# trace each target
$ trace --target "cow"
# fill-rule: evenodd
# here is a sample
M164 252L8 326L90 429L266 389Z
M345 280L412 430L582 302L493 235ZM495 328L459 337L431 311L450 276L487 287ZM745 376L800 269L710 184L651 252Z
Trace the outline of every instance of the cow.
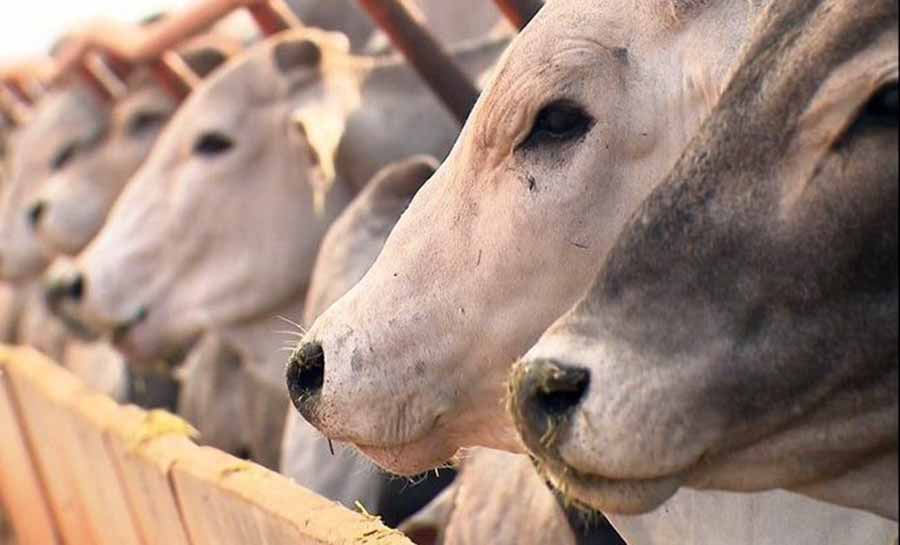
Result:
M760 6L742 1L695 2L665 1L591 3L573 0L548 3L510 47L447 160L416 197L386 243L381 255L362 281L315 322L290 359L288 385L292 400L305 418L332 440L352 443L381 466L404 475L447 463L462 446L485 446L521 453L524 449L503 402L509 368L588 287L629 216L670 169L717 100ZM629 531L654 536L654 525L665 523L686 533L704 513L692 508L695 496L683 493L674 503L686 517L668 519L663 513L612 520L627 540ZM875 521L857 514L825 508L802 511L811 517L793 521L797 527L828 526L831 519ZM720 494L715 500L746 516L760 504L760 497ZM805 497L777 496L778 512L805 507ZM746 517L748 529L777 526L783 520ZM707 543L721 543L722 536L710 531ZM751 543L754 534L749 532L732 541Z
M522 452L512 421L502 405L509 366L583 293L621 225L668 169L714 103L756 11L748 2L720 1L697 6L679 2L633 2L593 4L570 0L549 3L514 41L476 107L448 159L418 195L387 241L381 256L363 280L316 321L292 359L289 376L292 398L307 419L332 439L354 443L383 467L409 474L446 462L460 447L481 446ZM675 16L659 6L680 7Z
M438 543L442 545L480 545L488 542L494 545L579 545L573 529L570 525L560 504L538 475L527 457L506 452L478 448L466 452L461 456L460 473L455 482L424 511L405 523L401 528L419 545ZM614 541L599 541L597 545L613 545Z
M490 542L496 545L524 544L521 524L533 524L536 531L526 532L532 543L566 544L565 532L572 533L564 512L526 457L476 448L464 457L459 476L428 508L403 525L402 530L418 544L425 545L440 536L444 545L459 545ZM332 225L322 243L307 294L304 323L311 323L360 280L375 261L392 229L424 182L432 176L439 164L432 158L420 156L390 165L379 173ZM324 471L330 479L328 498L358 498L367 506L372 505L391 525L404 518L391 515L392 502L381 501L380 491L386 486L385 477L368 469L368 464L342 451L338 459L329 459L327 443L296 413L289 417L283 441L281 471L302 485L320 490Z
M128 80L122 100L113 104L107 101L115 97L102 94L84 84L76 84L50 93L36 108L29 122L16 132L12 177L4 186L1 224L5 227L0 257L7 261L1 272L15 283L14 305L4 326L6 341L31 345L72 370L89 385L120 400L128 399L123 360L106 345L75 338L49 311L38 275L61 250L75 252L85 245L103 222L111 200L147 154L162 127L174 111L176 103L146 71L139 70ZM188 44L181 51L188 65L202 76L212 70L236 49L236 45L224 36L206 35ZM54 233L53 244L41 244L38 234Z
M65 163L56 168L25 212L35 232L52 254L76 255L96 236L103 224L110 209L126 183L149 154L163 128L172 116L178 104L156 81L147 71L138 71L128 86L132 91L118 101L109 115L109 122L101 141L93 149L90 144L74 142ZM203 79L240 50L240 45L224 36L208 34L201 36L182 48L185 60L196 75Z
M31 121L17 132L13 155L10 159L11 172L0 199L0 277L14 282L33 277L43 271L59 250L75 253L83 247L98 230L111 203L123 185L145 159L162 128L174 112L177 103L145 72L139 71L130 79L126 96L110 108L104 99L86 85L77 84L52 92L39 103ZM223 61L227 51L199 42L197 48L185 50L185 61L203 75ZM37 236L40 231L49 239L50 245L43 245Z
M277 469L280 458L280 444L278 439L282 434L285 423L285 404L282 393L242 364L241 356L214 332L202 336L187 354L184 362L175 370L180 386L176 406L177 414L191 423L199 431L199 439L202 443L255 462L272 469Z
M27 204L45 180L70 160L76 146L95 143L104 132L105 122L104 105L89 87L78 85L48 93L36 106L29 122L16 131L15 140L9 160L9 174L0 191L0 278L13 282L20 282L39 274L50 261L51 253L40 245L34 234L26 209Z
M415 156L391 164L380 170L331 226L321 244L306 297L304 323L312 323L315 317L356 284L375 260L391 230L418 190L433 175L438 163L433 157ZM296 413L289 414L282 443L280 471L300 484L348 505L360 501L368 509L378 513L387 525L395 526L420 509L434 495L435 487L441 488L454 477L452 471L444 471L435 477L419 478L411 484L376 471L370 463L346 449L339 449L336 456L331 454L328 442Z
M515 369L510 387L517 427L551 481L576 501L614 513L643 513L659 507L681 487L749 492L781 488L897 520L898 508L898 154L898 4L893 1L793 0L773 3L765 13L736 73L713 114L671 173L632 217L585 298L546 332Z

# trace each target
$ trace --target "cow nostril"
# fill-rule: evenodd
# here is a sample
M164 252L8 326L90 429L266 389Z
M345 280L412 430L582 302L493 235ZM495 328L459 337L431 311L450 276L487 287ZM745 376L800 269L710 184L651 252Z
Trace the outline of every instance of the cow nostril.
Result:
M567 367L551 362L547 367L542 379L535 392L534 403L546 414L553 417L567 417L576 409L581 402L589 386L590 376L586 369Z
M320 392L324 384L325 360L324 351L320 343L306 343L299 348L290 361L287 373L287 382L292 401L298 407L312 397Z
M44 201L39 201L30 208L27 213L29 224L34 228L38 227L46 211L47 206Z
M84 296L85 290L85 282L83 274L78 273L71 278L64 286L64 296L69 299L75 302L80 302Z
M548 416L555 419L561 419L569 417L581 403L587 392L590 382L590 373L585 369L563 365L554 361L540 360L527 363L522 382L525 386L520 392L521 402L528 406L528 412L545 417Z

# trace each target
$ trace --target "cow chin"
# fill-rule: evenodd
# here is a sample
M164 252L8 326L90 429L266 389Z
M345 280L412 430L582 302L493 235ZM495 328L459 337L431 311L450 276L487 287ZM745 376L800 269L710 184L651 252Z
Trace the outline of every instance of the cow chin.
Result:
M402 476L413 476L421 474L435 468L449 465L451 460L455 455L455 449L446 446L436 441L431 436L418 441L393 447L378 447L359 445L355 445L360 452L384 470Z
M550 459L545 461L539 469L541 474L565 497L576 505L586 509L623 515L641 515L653 511L674 496L686 480L681 475L643 480L618 480L580 473L561 462Z

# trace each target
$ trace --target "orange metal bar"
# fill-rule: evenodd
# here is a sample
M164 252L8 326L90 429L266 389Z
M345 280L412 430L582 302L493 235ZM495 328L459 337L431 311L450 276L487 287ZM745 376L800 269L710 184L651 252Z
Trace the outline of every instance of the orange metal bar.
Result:
M543 0L494 0L505 16L514 26L520 30L524 28L538 12L543 6Z
M468 77L450 56L425 28L415 20L404 6L398 0L359 0L360 4L376 22L380 28L386 32L397 49L401 51L405 57L429 86L461 123L465 122L479 95L478 90Z

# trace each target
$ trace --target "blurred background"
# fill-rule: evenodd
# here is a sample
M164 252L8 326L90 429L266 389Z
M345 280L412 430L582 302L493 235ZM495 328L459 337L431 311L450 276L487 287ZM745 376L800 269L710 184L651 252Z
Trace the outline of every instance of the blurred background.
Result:
M17 57L30 56L46 52L56 39L75 26L74 22L88 20L101 16L114 18L118 20L137 21L152 13L188 4L189 0L29 0L14 1L7 0L12 5L4 16L0 20L0 63Z

